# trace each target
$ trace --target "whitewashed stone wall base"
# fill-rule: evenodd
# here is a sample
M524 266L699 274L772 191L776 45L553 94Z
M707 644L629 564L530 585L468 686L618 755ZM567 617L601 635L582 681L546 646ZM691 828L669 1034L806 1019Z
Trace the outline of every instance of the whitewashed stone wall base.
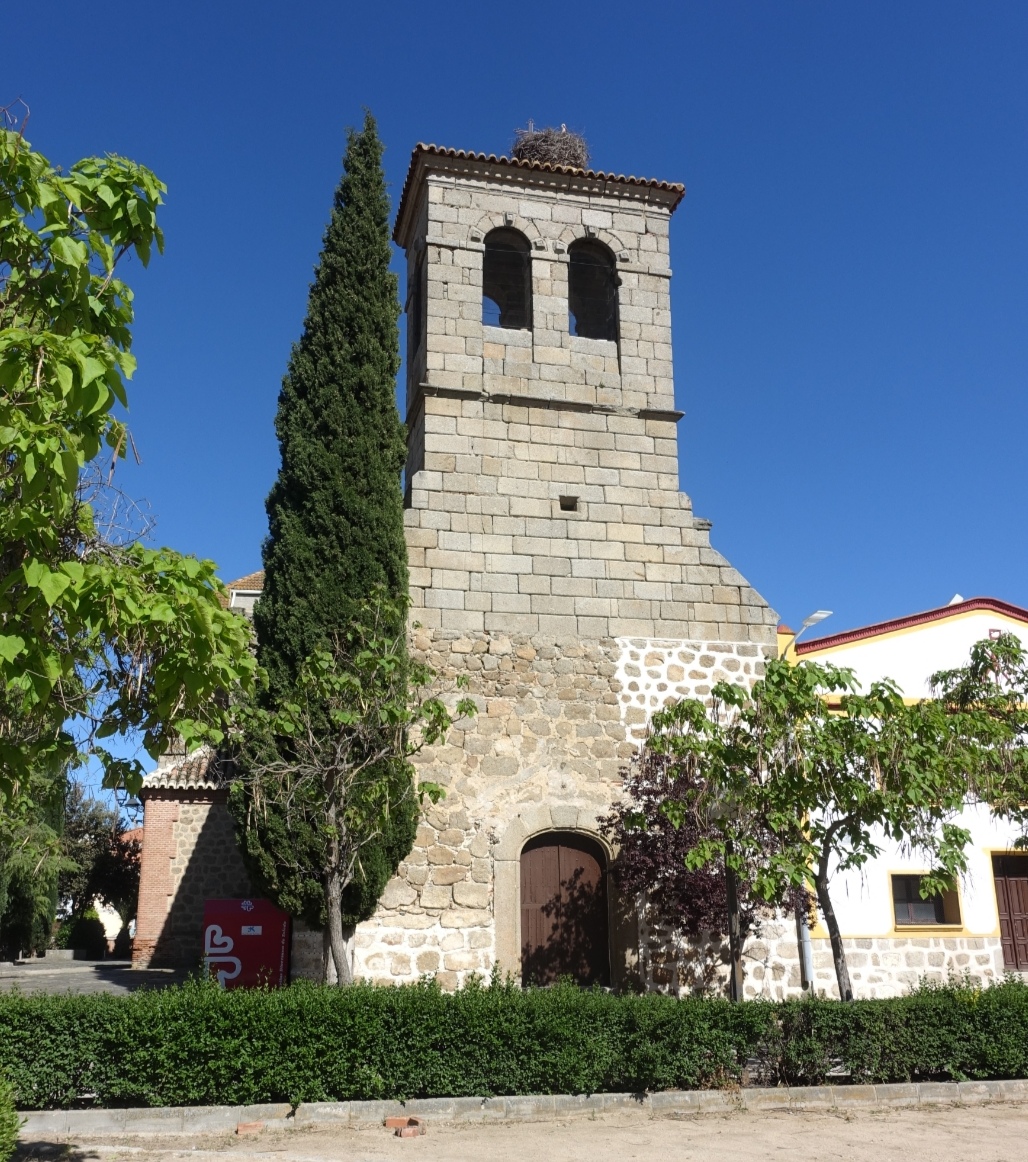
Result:
M978 985L1002 979L1004 969L999 938L916 934L902 937L844 938L844 946L855 997L862 999L904 995L924 979L940 983L967 974ZM779 999L802 995L797 935L794 921L790 918L765 924L759 935L747 942L745 949L746 996ZM838 999L839 993L829 939L815 937L811 940L814 970L814 993Z
M640 914L639 985L644 991L656 991L678 996L697 995L726 996L729 990L729 952L727 936L691 938L678 935L655 923L644 908ZM783 999L803 994L795 921L788 916L763 919L757 932L746 940L743 950L744 990L747 998Z
M998 937L944 936L917 936L905 937L853 938L843 939L855 995L861 998L904 995L923 978L940 983L967 973L975 984L985 984L1003 979L1004 971L1001 943ZM831 997L839 997L829 940L813 939L815 991Z
M668 701L689 698L708 700L713 686L722 681L748 687L764 674L766 660L772 651L753 642L691 641L638 638L618 638L619 658L616 676L621 685L619 700L629 739L643 740L651 715Z

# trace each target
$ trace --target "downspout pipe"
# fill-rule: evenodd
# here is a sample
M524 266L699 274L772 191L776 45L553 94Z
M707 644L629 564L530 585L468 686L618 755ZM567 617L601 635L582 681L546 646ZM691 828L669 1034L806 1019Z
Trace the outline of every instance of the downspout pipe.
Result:
M799 908L796 916L801 962L801 981L803 989L813 995L814 977L812 949L810 933L806 912ZM789 648L793 648L793 657L796 658L795 647L800 636L811 626L819 623L832 615L832 611L824 610L816 610L802 622L800 631L793 636L782 656L787 660Z

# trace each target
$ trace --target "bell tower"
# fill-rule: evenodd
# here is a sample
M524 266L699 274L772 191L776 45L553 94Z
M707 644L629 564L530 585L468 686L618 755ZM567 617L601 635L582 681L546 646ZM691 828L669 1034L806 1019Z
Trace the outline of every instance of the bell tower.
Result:
M679 489L671 342L669 222L685 191L681 185L419 145L414 151L393 234L408 256L407 323L408 522L413 606L422 625L445 630L568 635L584 638L661 637L774 645L776 615L709 544L709 523L693 516L689 499Z
M680 185L420 145L414 150L393 236L407 254L407 533L414 656L431 664L446 695L463 679L479 710L416 759L419 777L445 787L445 796L424 811L416 842L387 888L375 916L356 933L354 973L392 982L431 973L444 989L498 966L526 981L569 970L585 983L656 982L663 951L650 953L646 925L629 920L605 893L611 850L598 821L621 794L622 776L654 709L668 697L705 697L717 680L751 683L775 648L776 617L761 596L710 546L709 522L696 518L679 485L671 348L669 223L685 191ZM590 894L588 934L563 929L554 937L546 904L568 866Z

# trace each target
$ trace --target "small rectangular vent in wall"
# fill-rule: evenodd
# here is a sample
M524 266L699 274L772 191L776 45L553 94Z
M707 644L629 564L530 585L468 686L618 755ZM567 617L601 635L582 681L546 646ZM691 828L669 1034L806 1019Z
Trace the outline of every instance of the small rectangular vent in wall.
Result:
M567 512L574 512L578 511L578 496L567 496L563 495L559 497L560 510Z

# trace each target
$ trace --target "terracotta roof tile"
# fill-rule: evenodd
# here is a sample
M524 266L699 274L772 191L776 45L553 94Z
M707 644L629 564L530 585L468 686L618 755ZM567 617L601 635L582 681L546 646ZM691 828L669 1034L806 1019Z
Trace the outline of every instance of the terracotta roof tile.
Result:
M217 765L215 750L208 746L203 746L188 756L167 754L159 760L158 767L143 779L143 792L156 789L219 789L223 784Z
M230 590L247 591L262 591L264 583L264 570L259 570L230 582L226 583L226 588Z
M230 593L233 591L262 592L264 583L264 571L260 570L226 583L225 587ZM222 608L229 608L229 599L224 596L219 598Z

